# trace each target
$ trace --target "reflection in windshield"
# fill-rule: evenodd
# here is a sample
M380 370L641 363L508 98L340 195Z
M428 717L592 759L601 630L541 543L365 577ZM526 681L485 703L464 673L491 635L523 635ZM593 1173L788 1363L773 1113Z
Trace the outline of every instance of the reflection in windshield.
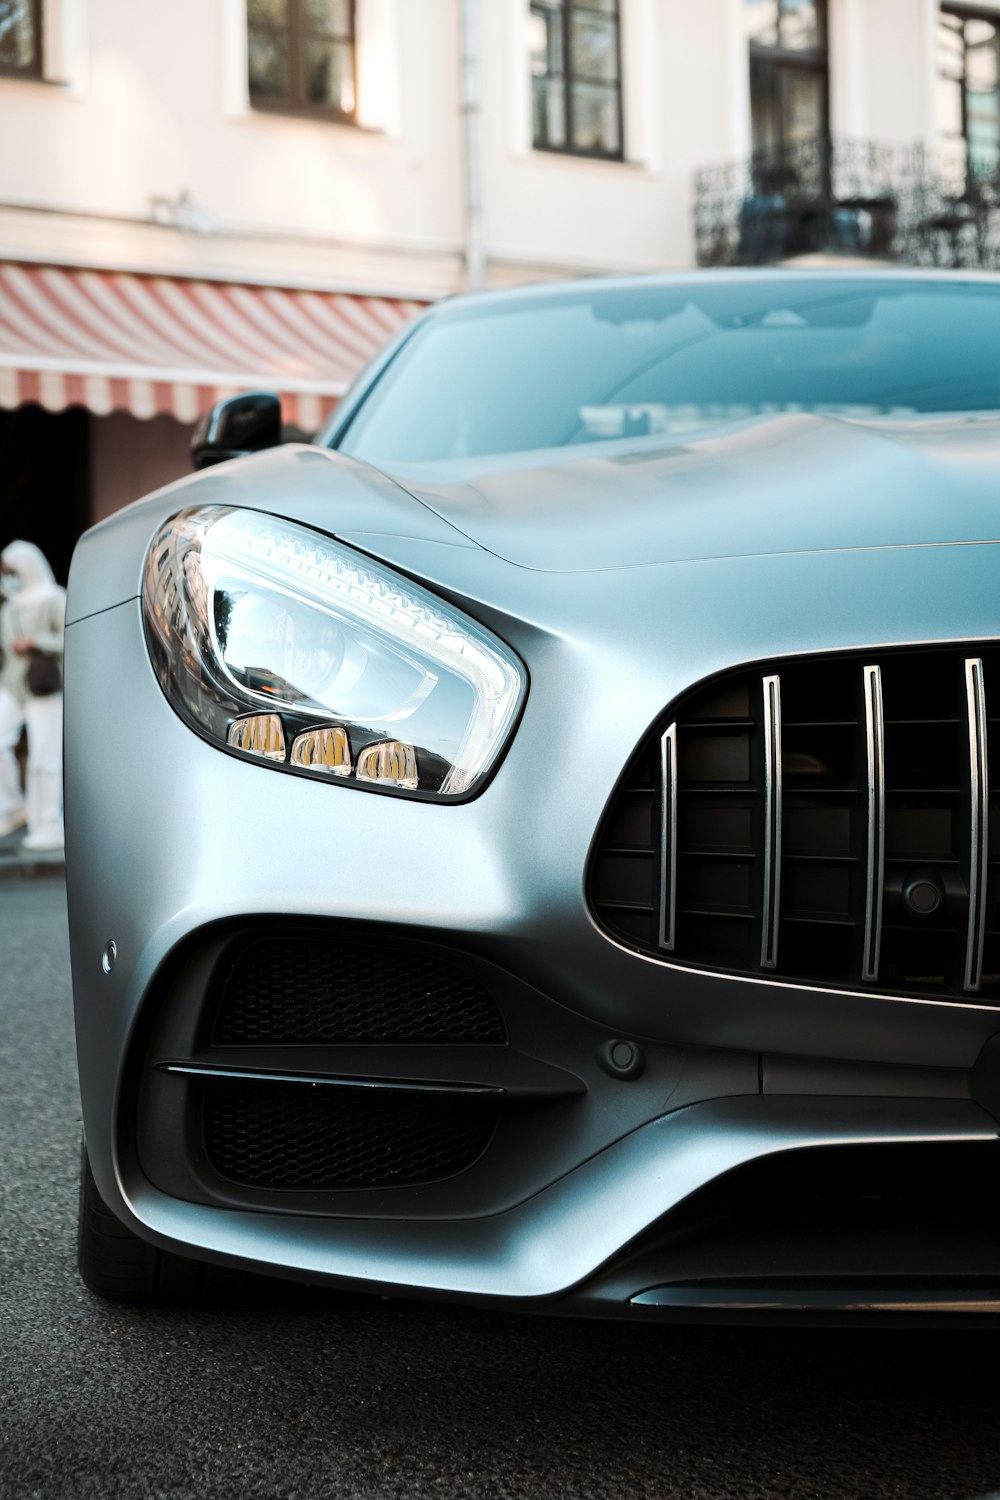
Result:
M936 282L922 279L822 278L801 273L793 278L603 285L458 304L420 326L382 375L340 441L342 450L378 464L434 461L544 449L627 438L671 438L723 421L782 413L812 412L858 418L1000 409L1000 289L989 284Z

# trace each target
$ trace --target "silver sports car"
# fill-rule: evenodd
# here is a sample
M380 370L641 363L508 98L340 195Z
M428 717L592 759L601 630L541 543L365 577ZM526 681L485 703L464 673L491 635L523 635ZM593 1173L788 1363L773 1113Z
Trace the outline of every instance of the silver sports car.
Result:
M70 577L66 656L67 848L73 969L84 1122L80 1262L87 1285L107 1297L144 1302L194 1293L213 1263L347 1288L629 1318L964 1318L1000 1313L1000 797L1000 617L1000 280L958 273L732 273L583 282L449 300L418 320L366 371L313 444L282 445L275 399L244 396L215 408L195 439L197 473L120 512L82 538Z

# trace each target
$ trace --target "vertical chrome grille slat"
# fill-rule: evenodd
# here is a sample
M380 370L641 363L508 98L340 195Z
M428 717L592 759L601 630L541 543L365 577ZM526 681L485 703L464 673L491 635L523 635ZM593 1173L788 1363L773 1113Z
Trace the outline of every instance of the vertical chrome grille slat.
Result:
M867 807L867 843L865 929L861 979L866 982L878 981L881 938L885 847L885 785L884 718L880 666L863 667L866 732Z
M970 829L969 906L964 989L968 992L978 992L982 978L987 886L988 839L988 784L987 735L983 663L979 657L965 660L966 692L968 711L970 770Z
M673 952L675 946L677 871L677 807L678 785L677 750L677 722L670 725L662 735L660 750L662 853L663 867L661 871L659 923L659 947L666 952Z
M774 675L762 679L763 694L765 825L761 952L761 967L771 969L777 966L778 930L780 905L782 797L780 676Z

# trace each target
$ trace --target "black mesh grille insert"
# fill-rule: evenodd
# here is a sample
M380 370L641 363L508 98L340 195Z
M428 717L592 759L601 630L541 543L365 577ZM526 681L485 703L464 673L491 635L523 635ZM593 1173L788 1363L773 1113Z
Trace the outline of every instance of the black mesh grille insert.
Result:
M776 662L715 680L676 703L636 755L605 816L589 871L590 903L609 934L642 951L668 960L767 977L900 993L951 995L992 1004L1000 1000L1000 795L1000 761L990 783L990 761L1000 746L1000 649L974 645Z
M410 1186L448 1178L472 1165L485 1152L499 1119L500 1100L338 1089L334 1087L223 1079L205 1085L203 1120L206 1153L214 1170L233 1183L256 1189L324 1190Z
M437 956L348 941L283 936L262 938L241 949L225 977L212 1037L213 1045L369 1044L449 1043L458 1044L505 1044L506 1028L496 1000L475 976Z

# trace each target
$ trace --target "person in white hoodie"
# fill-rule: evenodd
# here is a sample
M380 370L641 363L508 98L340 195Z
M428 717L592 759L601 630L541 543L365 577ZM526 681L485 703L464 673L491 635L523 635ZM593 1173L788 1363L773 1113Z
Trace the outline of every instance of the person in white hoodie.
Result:
M59 850L63 845L62 774L62 705L61 676L65 614L65 592L56 582L45 555L32 543L14 540L0 554L0 663L0 682L23 714L28 740L26 791L27 833L22 846L29 850Z
M0 838L6 837L26 824L26 811L20 784L20 773L15 752L23 725L23 714L19 704L8 688L0 683Z

